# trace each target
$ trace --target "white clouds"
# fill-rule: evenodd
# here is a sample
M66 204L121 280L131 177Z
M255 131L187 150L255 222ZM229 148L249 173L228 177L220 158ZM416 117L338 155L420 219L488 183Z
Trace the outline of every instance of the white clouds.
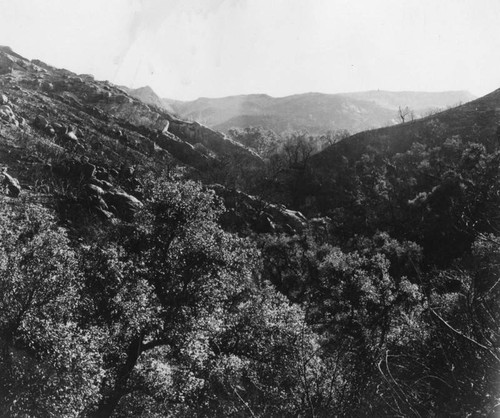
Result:
M0 0L0 28L1 42L32 58L37 57L57 66L63 66L78 72L91 72L100 78L135 86L149 84L162 95L177 98L190 98L255 92L283 95L309 91L335 92L370 89L419 90L467 89L483 94L500 86L500 78L497 74L500 62L500 3L496 0L363 0L271 0L49 0Z

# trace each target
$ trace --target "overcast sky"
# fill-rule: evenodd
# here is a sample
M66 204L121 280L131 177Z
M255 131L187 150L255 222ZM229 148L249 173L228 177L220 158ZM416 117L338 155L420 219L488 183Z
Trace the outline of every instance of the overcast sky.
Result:
M479 96L500 88L500 0L186 0L0 0L0 42L28 58L38 58L50 64L80 73L92 73L98 78L133 87L149 85L162 97L187 100L199 97L218 97L237 94L260 93L281 96L312 91L330 93L379 89L429 91L468 90Z

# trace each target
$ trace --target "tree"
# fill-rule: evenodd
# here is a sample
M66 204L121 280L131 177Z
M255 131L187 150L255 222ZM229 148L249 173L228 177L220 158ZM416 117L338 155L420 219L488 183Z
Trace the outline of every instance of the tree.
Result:
M131 411L164 414L166 410L182 412L219 409L209 400L227 398L227 407L245 410L262 408L263 397L270 403L268 393L260 391L257 399L240 391L246 377L257 372L251 365L265 364L268 371L255 375L258 382L276 387L270 379L273 363L264 359L248 364L247 356L262 356L261 350L280 350L290 344L289 333L298 333L296 308L286 308L287 302L282 298L277 298L273 290L256 281L257 253L249 242L223 232L215 222L223 208L212 192L193 182L175 182L162 180L149 183L145 190L146 204L133 232L127 231L128 239L121 239L122 250L91 257L88 280L93 276L86 291L96 305L94 318L103 327L112 330L107 348L107 361L102 400L92 414L97 417L110 416L114 413L127 414ZM273 315L285 308L290 310L290 320L283 320L280 340L268 340L272 328L275 332ZM245 371L238 383L220 374L220 367L235 367L239 364ZM94 283L104 280L107 285L96 293ZM236 338L239 343L230 343L229 339ZM98 301L104 295L103 303ZM242 351L242 345L249 348Z
M256 151L262 158L268 158L272 155L277 152L281 141L281 138L277 134L270 130L264 129L260 127L247 127L243 129L230 129L228 134L236 141Z
M401 121L401 123L405 123L407 119L407 118L411 121L415 120L415 115L413 110L412 110L407 106L406 105L403 109L400 105L398 108L398 116Z
M2 199L0 206L0 376L0 416L30 416L34 413L40 416L78 416L98 397L101 378L101 357L98 347L103 335L96 329L79 327L79 291L82 281L78 269L75 253L70 247L64 230L56 226L54 219L43 207Z

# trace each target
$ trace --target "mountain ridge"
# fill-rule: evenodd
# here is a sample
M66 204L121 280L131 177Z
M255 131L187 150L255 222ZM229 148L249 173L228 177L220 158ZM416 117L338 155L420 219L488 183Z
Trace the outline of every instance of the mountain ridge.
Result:
M364 92L339 93L331 94L311 92L279 97L275 97L264 94L237 95L218 98L201 97L192 101L176 101L169 99L162 99L163 103L179 115L186 118L197 120L215 129L226 132L231 128L245 128L249 126L260 126L280 133L287 130L305 130L311 133L323 133L329 130L347 130L353 133L393 124L397 121L398 106L410 108L416 117L450 106L469 101L476 97L464 90L437 92L418 92L406 91L396 92L380 90L372 90Z

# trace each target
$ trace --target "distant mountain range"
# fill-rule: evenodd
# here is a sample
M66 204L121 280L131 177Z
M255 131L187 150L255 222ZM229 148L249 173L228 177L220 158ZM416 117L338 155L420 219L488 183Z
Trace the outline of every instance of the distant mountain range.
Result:
M475 96L466 91L422 92L406 92L374 91L332 94L308 93L276 98L263 94L241 95L218 98L202 98L192 101L180 101L169 99L160 99L149 86L133 90L128 90L130 94L149 104L162 107L168 111L175 113L181 118L195 120L214 129L225 132L232 128L244 128L250 126L260 126L279 133L291 130L305 130L311 133L320 133L330 130L345 129L353 133L394 124L399 122L397 115L398 108L408 106L414 113L416 117L421 117L432 111L443 109L473 100Z

